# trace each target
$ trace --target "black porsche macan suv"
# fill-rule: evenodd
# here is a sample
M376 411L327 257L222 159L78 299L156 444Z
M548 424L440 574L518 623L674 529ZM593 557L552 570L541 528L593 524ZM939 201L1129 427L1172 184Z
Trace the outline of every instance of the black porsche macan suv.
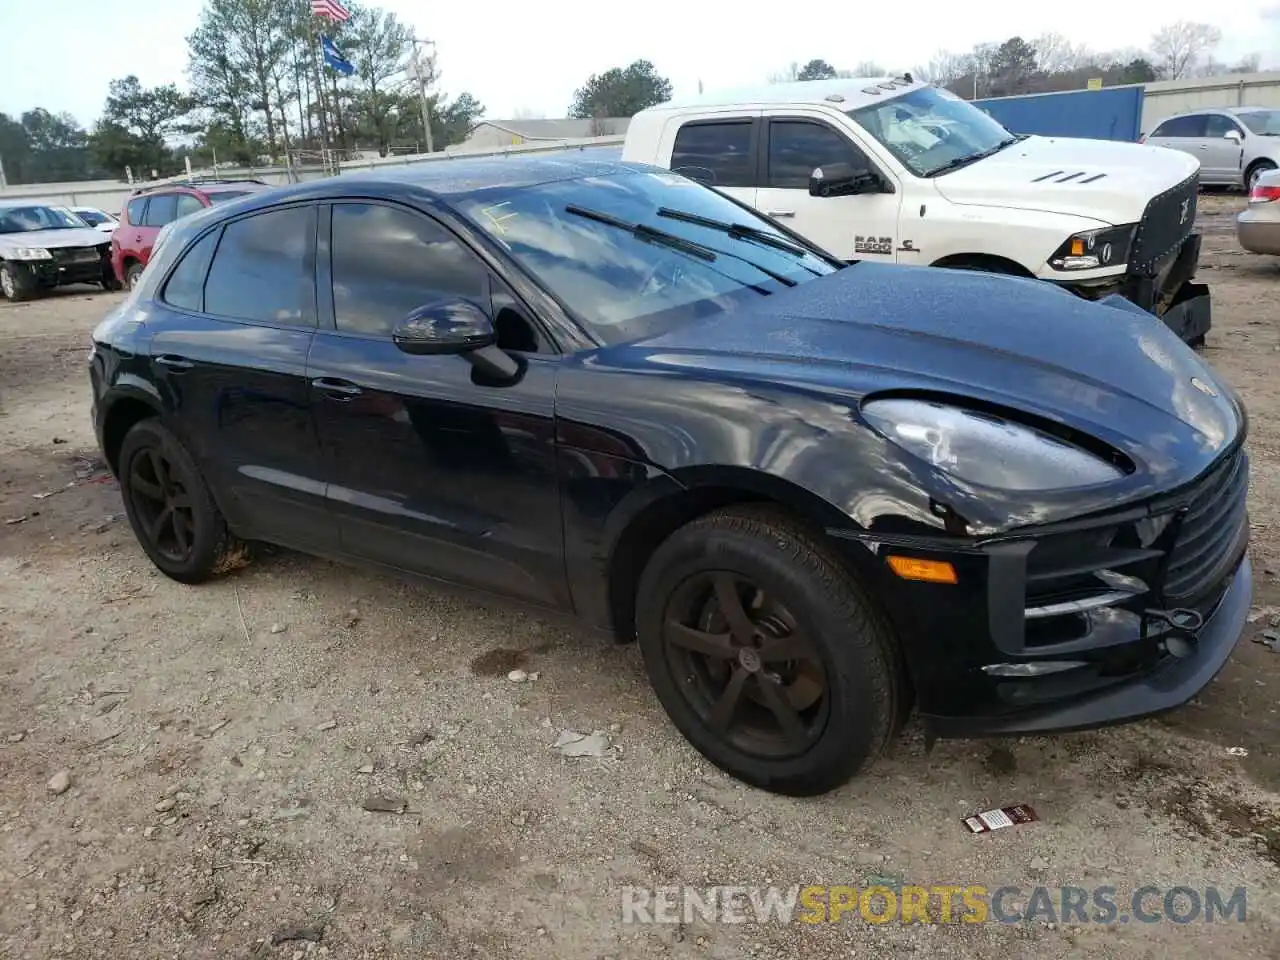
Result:
M260 540L499 593L638 641L655 691L676 726L712 761L754 785L789 793L817 793L841 783L876 755L914 704L934 736L1043 732L1123 721L1177 706L1196 694L1228 660L1248 613L1246 414L1236 395L1156 318L1118 298L1093 304L1033 280L866 263L844 266L781 225L677 174L585 158L454 161L299 185L200 212L174 227L129 298L96 328L90 364L96 429L141 546L164 574L191 583L210 577L238 541Z

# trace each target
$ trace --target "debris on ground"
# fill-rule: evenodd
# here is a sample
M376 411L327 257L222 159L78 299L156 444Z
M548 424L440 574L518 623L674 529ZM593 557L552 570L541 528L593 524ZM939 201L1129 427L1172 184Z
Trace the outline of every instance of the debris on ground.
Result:
M961 820L963 824L971 833L975 834L1036 821L1038 817L1033 808L1025 804L1011 806L985 811Z
M335 729L338 725L336 719L330 719L319 724L316 728L319 731L327 731Z
M566 729L559 734L552 748L563 756L570 758L592 757L601 758L608 756L612 748L612 742L607 732L598 730L589 735Z
M290 926L282 928L272 936L272 944L277 945L293 941L306 941L314 943L323 940L324 927L318 924L306 926Z
M50 792L55 795L60 795L66 792L69 788L71 784L71 778L70 771L64 769L56 773L48 780L47 787Z
M1280 607L1272 605L1266 605L1259 607L1255 607L1250 610L1247 619L1249 623L1254 623L1266 617L1269 621L1270 625L1275 626L1280 625L1276 620L1280 618Z
M280 623L274 623L270 628L270 634L279 634L285 632L287 629L287 625Z
M401 814L407 810L408 804L404 799L379 796L370 796L364 800L362 807L365 811Z
M1254 642L1258 643L1268 648L1273 652L1280 653L1280 632L1273 630L1264 630L1261 635L1253 638Z
M510 671L507 675L507 679L512 682L517 683L526 682L529 678L529 674L525 671L521 669L517 669Z
M225 718L214 723L205 729L196 731L197 736L206 738L211 736L229 724L230 720Z
M1234 746L1226 748L1226 753L1230 756L1240 758L1244 758L1250 754L1246 748L1238 746Z

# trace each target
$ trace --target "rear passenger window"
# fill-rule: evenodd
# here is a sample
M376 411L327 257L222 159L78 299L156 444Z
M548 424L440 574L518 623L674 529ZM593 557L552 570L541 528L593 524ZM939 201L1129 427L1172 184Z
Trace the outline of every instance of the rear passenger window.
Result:
M230 318L309 326L314 325L314 246L316 207L306 206L268 211L225 225L205 286L204 312Z
M769 125L768 173L767 186L778 188L807 188L813 169L837 163L849 163L856 169L868 169L870 165L865 155L845 136L823 124L807 121L774 120Z
M188 194L179 194L177 200L176 217L182 217L187 215L204 209L203 205L195 196Z
M1169 119L1158 126L1152 137L1205 137L1206 121L1205 115L1193 115Z
M173 194L157 194L150 197L150 202L147 208L144 225L151 227L161 227L172 221L176 217L177 197Z
M484 265L446 230L425 216L379 204L341 203L332 207L332 268L336 329L365 335L389 337L394 329L411 311L434 300L451 296L464 297L486 306L489 298L488 272Z
M139 197L129 202L126 211L128 223L135 226L143 224L144 220L146 207L148 198L144 197Z
M194 312L201 312L203 308L203 294L204 282L220 231L214 228L186 251L165 285L163 300L174 307Z
M753 124L751 120L689 123L681 127L676 135L671 162L671 170L692 179L715 186L750 186L754 184L754 167L752 151L752 134Z
M1242 132L1238 124L1228 117L1216 114L1206 116L1206 129L1205 136L1210 137L1222 138L1230 131Z

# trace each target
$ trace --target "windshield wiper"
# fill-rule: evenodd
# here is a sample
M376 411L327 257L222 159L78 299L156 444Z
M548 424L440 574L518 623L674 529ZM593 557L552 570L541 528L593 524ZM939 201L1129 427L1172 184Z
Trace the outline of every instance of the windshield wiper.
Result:
M565 207L566 212L630 232L639 239L663 245L689 254L712 263L721 255L744 263L783 285L791 287L797 285L797 281L736 254L710 248L696 242L641 223L632 223L601 212L571 204ZM769 293L764 288L754 287L762 292Z
M658 216L721 231L734 238L757 242L762 245L786 252L798 257L804 257L810 255L808 251L797 245L765 230L747 224L722 221L671 208L663 207L656 212ZM817 271L803 264L802 267L815 275L822 275Z
M571 204L564 207L567 213L630 232L639 239L681 251L708 262L714 262L717 258L717 252L693 241L678 236L640 223L632 223L595 210Z
M925 172L923 176L927 178L931 178L945 172L959 168L989 157L1011 145L1025 139L1020 136L1012 136L984 151L969 155L955 158Z

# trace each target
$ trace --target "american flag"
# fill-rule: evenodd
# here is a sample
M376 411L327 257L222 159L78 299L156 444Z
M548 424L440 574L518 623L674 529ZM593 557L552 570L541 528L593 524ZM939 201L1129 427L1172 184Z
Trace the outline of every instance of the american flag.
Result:
M328 19L336 23L347 21L351 17L351 13L337 0L311 0L311 8L314 15Z

